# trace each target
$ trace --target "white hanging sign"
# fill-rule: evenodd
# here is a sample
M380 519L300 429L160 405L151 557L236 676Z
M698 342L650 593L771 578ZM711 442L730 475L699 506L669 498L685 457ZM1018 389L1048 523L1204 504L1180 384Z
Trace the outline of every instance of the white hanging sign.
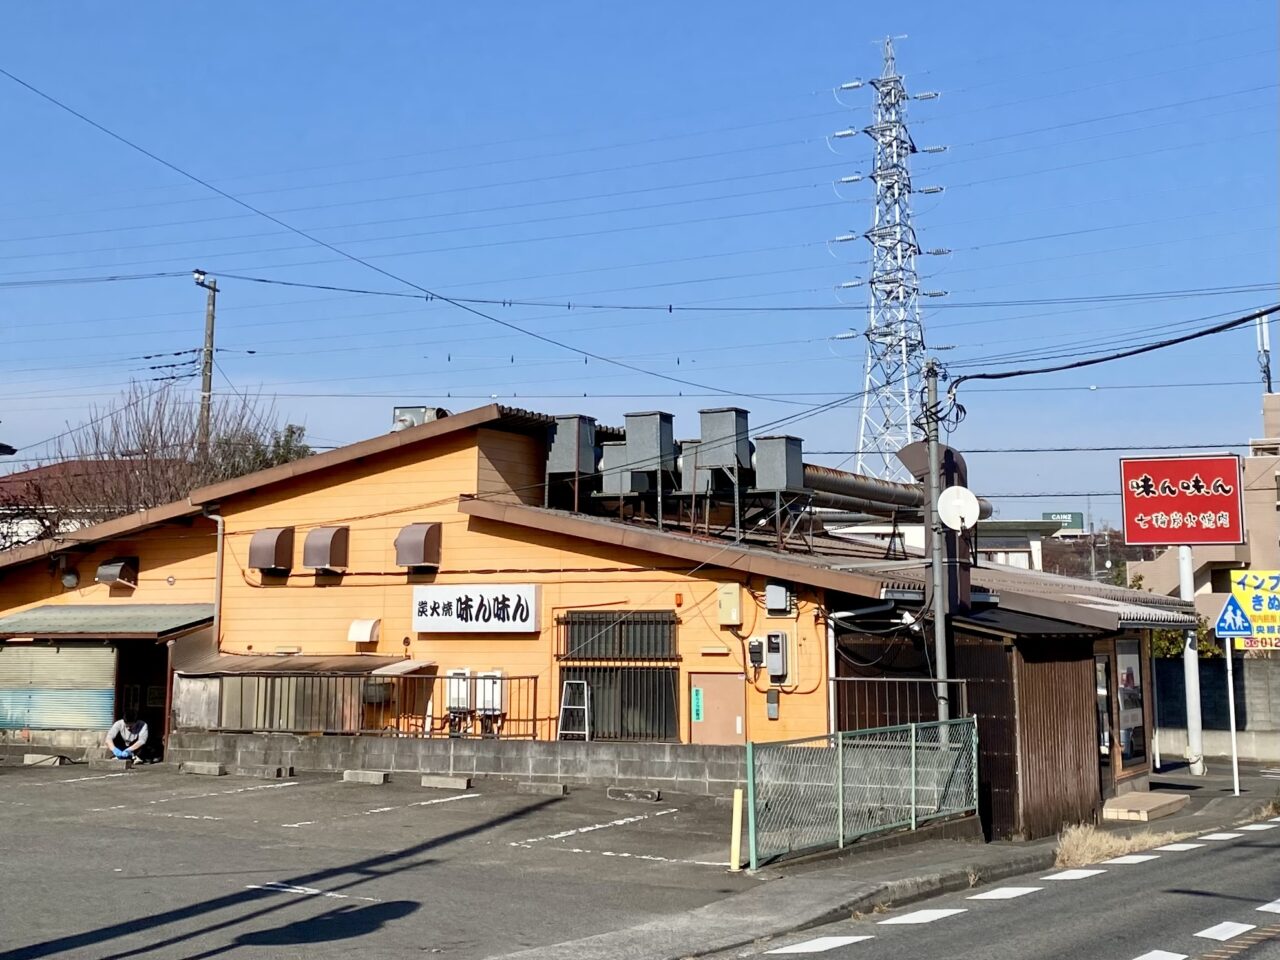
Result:
M519 633L538 632L540 628L538 609L539 585L531 584L441 585L415 586L413 593L413 630L422 633Z

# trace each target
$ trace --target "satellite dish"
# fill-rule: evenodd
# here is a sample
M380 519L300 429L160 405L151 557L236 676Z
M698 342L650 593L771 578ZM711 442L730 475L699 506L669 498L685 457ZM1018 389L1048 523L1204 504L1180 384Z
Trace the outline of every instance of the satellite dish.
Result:
M979 519L980 505L977 497L968 488L961 486L951 486L940 492L938 499L938 513L940 521L948 528L959 531L973 528Z

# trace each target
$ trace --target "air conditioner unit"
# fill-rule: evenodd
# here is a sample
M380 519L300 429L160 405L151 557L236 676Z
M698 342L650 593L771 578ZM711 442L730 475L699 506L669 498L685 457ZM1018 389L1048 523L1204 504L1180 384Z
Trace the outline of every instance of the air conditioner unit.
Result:
M503 682L503 673L499 670L477 672L475 690L475 709L478 714L491 715L505 714L505 686Z
M470 712L472 708L471 687L471 671L467 668L447 670L445 675L446 707L450 713Z

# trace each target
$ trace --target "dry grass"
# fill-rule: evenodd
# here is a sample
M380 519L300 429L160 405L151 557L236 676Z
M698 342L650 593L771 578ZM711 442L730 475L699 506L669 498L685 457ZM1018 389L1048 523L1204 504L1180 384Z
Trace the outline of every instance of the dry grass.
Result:
M1127 854L1138 852L1181 840L1192 834L1186 832L1142 830L1127 836L1122 834L1103 831L1091 824L1078 824L1067 828L1059 835L1059 843L1056 853L1056 865L1062 867L1080 867Z
M886 913L890 908L890 904L883 902L876 902L870 911L853 911L850 918L855 921L860 920L872 915L878 915Z
M1270 818L1280 816L1280 794L1258 807L1257 816L1260 818Z

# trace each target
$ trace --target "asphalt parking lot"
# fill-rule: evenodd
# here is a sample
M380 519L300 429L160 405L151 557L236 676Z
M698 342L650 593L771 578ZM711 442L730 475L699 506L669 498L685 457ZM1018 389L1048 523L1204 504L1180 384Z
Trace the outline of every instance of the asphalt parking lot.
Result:
M518 796L512 784L485 782L466 794L423 789L415 776L381 786L342 783L332 775L308 775L280 781L186 776L162 765L122 771L74 765L56 768L0 767L0 960L44 958L329 958L361 950L362 960L423 955L477 960L624 927L701 905L762 882L727 870L729 808L700 797L650 804L608 800L599 790L579 790L566 797Z

